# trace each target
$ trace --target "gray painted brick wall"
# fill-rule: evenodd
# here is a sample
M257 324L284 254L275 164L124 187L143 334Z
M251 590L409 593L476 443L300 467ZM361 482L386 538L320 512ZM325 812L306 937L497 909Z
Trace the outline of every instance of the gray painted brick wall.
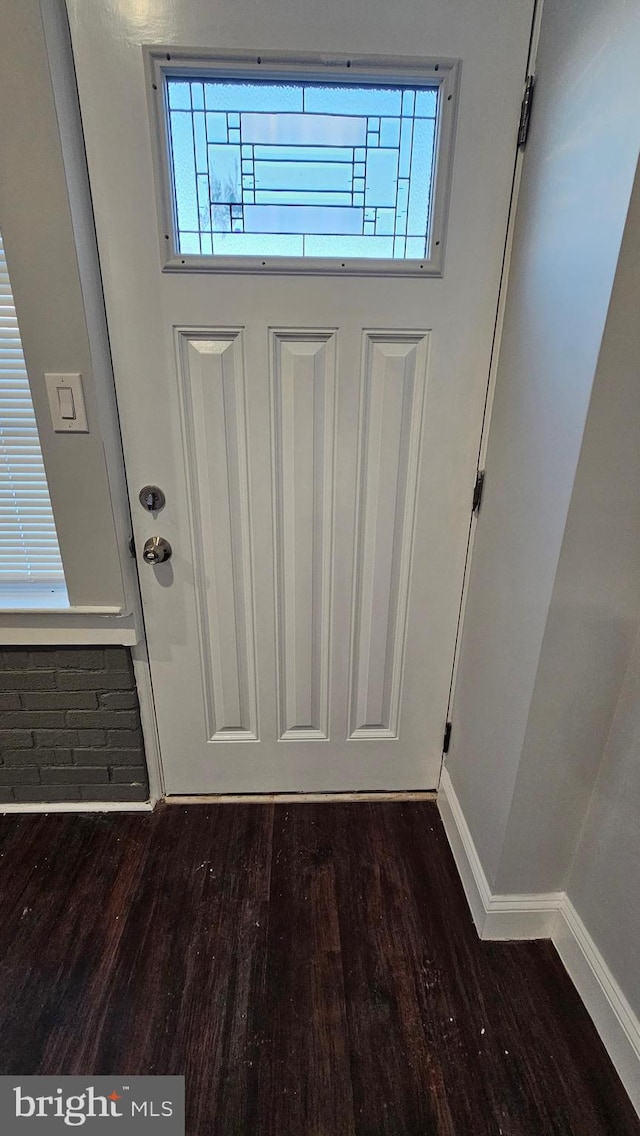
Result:
M122 646L92 648L70 647L4 648L0 650L0 803L71 801L135 801L148 799L148 781L137 696L130 651Z

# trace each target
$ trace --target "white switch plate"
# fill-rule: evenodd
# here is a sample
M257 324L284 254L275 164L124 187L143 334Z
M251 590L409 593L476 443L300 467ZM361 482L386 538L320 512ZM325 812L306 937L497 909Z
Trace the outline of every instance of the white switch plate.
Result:
M87 419L81 374L66 374L46 373L45 378L53 428L55 432L73 432L88 433L89 429ZM71 402L75 413L75 418L62 417L63 408L68 409Z

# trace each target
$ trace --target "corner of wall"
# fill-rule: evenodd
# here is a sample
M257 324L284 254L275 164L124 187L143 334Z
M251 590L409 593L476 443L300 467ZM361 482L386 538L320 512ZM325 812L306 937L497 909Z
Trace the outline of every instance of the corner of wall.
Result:
M640 1115L640 1023L627 993L618 982L606 960L568 895L564 892L525 894L493 894L485 877L480 859L448 773L444 769L438 799L439 811L479 937L484 940L551 939L589 1014L635 1108ZM637 945L632 950L637 958Z
M640 473L637 449L638 407L633 375L613 327L612 295L617 281L637 159L640 77L635 60L639 22L622 0L615 0L615 34L606 34L599 2L590 0L579 8L547 3L542 17L534 114L523 170L486 462L486 490L473 548L452 711L452 741L447 767L490 887L505 893L550 894L562 889L602 751L634 629L636 595L640 579L633 489ZM612 72L618 75L596 124L588 109ZM621 303L618 314L630 344L638 321Z

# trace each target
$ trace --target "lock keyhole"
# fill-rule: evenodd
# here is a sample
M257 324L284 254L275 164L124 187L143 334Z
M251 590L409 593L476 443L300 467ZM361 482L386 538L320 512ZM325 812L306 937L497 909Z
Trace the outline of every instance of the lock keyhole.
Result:
M147 485L142 488L139 493L139 500L145 510L151 513L160 511L164 506L166 502L165 494L158 486L152 485Z

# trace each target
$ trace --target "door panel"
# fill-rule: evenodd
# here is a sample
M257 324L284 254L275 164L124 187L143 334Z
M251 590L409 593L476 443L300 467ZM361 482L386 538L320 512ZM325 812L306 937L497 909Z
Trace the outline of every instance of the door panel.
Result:
M198 603L207 736L218 741L252 741L258 738L256 679L255 619L252 577L244 371L242 330L197 336L187 333L181 336L185 452L188 462L188 493L192 508L192 542L196 577L195 592Z
M359 478L355 519L356 537L349 717L351 738L397 738L407 612L426 373L427 335L365 332L361 389L360 437L358 448Z
M533 0L441 0L359 4L358 0L328 0L324 5L185 0L91 6L68 0L102 266L137 548L153 533L168 537L175 551L171 562L140 570L165 781L169 793L428 789L437 785L479 439L489 367ZM227 50L260 44L262 51L362 52L462 59L462 78L444 271L441 278L162 272L158 249L150 123L142 45L151 43ZM136 492L149 482L163 487L168 503L155 519L142 511Z
M329 738L329 715L331 591L334 490L334 446L335 434L336 336L334 332L293 332L277 331L272 333L272 442L274 519L276 538L276 570L275 593L277 638L276 661L278 684L278 738L289 740Z

